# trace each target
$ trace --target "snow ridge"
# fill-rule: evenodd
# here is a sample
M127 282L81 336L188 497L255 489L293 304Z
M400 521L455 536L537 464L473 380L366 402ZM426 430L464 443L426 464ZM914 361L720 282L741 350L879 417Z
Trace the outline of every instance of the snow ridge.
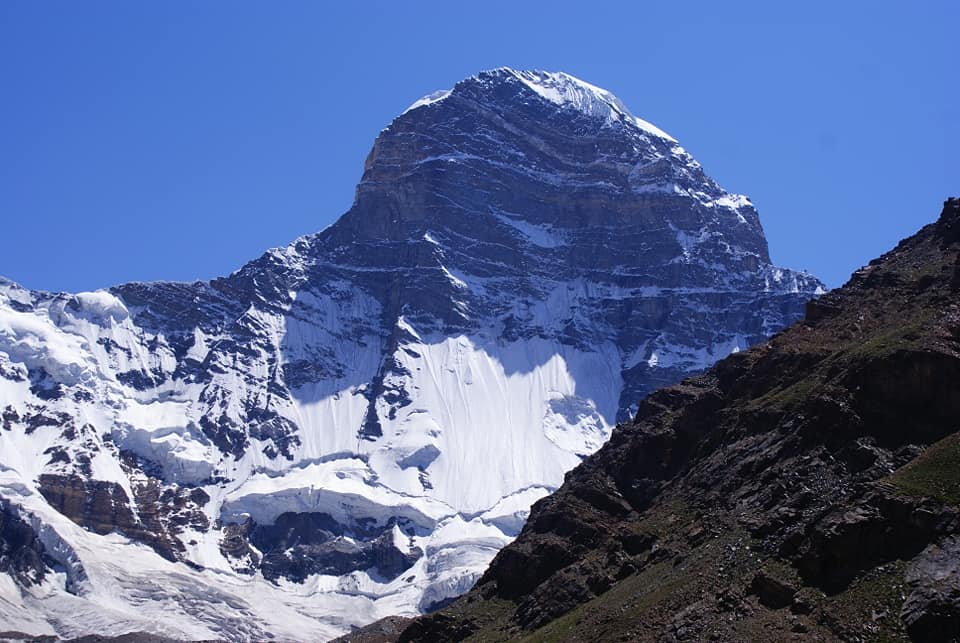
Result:
M506 66L471 77L469 80L483 82L485 77L507 75L517 79L540 97L562 108L570 108L609 123L616 121L628 122L646 133L676 143L674 138L652 124L633 115L623 102L611 92L586 82L564 72L551 72L536 70L516 70ZM405 114L415 109L437 103L449 97L456 89L448 90L440 90L422 97L409 106L402 114Z

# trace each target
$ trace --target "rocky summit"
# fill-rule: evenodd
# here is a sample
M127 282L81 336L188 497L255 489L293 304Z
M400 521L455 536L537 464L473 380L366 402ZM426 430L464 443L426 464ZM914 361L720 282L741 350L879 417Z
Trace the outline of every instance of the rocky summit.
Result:
M404 641L598 640L607 641L960 641L960 199L948 200L938 221L855 273L844 287L808 304L804 320L756 348L727 357L703 375L653 393L643 401L635 419L616 428L610 441L570 474L558 492L536 504L518 540L500 552L474 589L445 610L395 628L390 637ZM359 640L385 640L370 629Z
M645 395L757 343L801 317L807 300L824 291L815 277L772 266L757 213L746 197L725 192L672 137L632 114L614 95L568 75L501 69L480 74L416 102L381 132L369 154L352 208L332 226L263 255L227 277L195 283L131 283L96 292L52 295L0 281L0 553L0 598L0 618L8 630L61 637L141 631L180 639L327 639L387 615L413 615L445 605L472 586L496 553L520 532L532 504L560 486L566 473L607 441L616 422L632 418ZM512 569L530 576L508 593L536 589L545 572L514 553L501 556L486 580ZM682 457L670 438L642 450L651 459ZM555 606L532 610L524 625L542 622ZM662 405L663 393L640 407L641 416ZM645 535L639 534L631 557L647 551ZM574 547L550 564L568 563Z

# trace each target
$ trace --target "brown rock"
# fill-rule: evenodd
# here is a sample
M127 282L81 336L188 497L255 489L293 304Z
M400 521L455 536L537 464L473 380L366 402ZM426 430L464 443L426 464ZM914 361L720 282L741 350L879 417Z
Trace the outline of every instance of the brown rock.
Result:
M772 609L780 609L791 605L798 589L793 585L772 575L767 570L759 570L752 579L749 590L753 594L757 596L761 604Z

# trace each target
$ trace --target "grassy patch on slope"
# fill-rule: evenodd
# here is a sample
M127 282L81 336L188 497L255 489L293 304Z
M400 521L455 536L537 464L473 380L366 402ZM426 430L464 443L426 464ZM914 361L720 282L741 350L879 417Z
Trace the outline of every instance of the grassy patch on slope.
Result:
M912 496L933 498L946 504L960 505L960 432L951 435L930 446L916 458L893 474L890 480L901 492Z

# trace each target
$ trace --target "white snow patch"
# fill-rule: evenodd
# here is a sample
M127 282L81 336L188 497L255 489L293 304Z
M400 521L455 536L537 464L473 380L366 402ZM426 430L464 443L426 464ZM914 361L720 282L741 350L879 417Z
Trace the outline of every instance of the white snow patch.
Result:
M441 270L453 286L459 289L467 290L469 288L466 282L455 275L442 264L440 266Z
M526 71L508 70L536 93L552 103L562 106L569 106L584 113L611 121L625 119L648 134L675 142L670 135L648 122L633 115L622 101L610 92L563 72Z
M491 209L491 213L495 216L497 220L509 226L521 234L526 241L536 246L546 248L554 248L567 245L566 235L551 224L534 224L503 212Z
M0 307L0 350L8 355L11 362L24 364L29 370L42 369L58 382L70 385L93 377L93 372L91 366L84 357L88 352L81 337L65 333L52 323L48 318L16 311Z
M588 115L602 119L608 124L617 121L629 123L644 133L675 143L675 139L661 129L650 123L633 115L623 102L611 92L586 82L564 72L522 71L504 67L494 71L512 75L538 95L550 102L561 107L569 107ZM435 104L447 98L453 90L440 90L418 99L405 110L403 114L418 108Z
M214 449L190 417L190 402L170 400L145 403L130 400L118 415L113 431L114 440L122 446L162 466L165 476L172 480L183 483L198 483L208 478L213 473L217 459Z
M560 486L565 472L580 462L580 455L596 451L609 434L615 420L622 382L619 369L619 354L613 344L601 344L596 351L580 351L556 341L538 338L508 343L461 336L444 338L434 343L407 343L393 357L408 374L389 380L389 386L416 392L416 403L392 409L387 405L378 409L384 432L382 443L369 453L369 462L381 483L400 492L431 497L461 512L472 513L485 510L533 482L548 487ZM401 467L401 461L427 444L440 452L424 469L431 488L424 489L416 467ZM558 427L564 412L578 416L577 424L567 432ZM557 400L573 400L567 406L577 405L583 413L568 408Z
M441 101L449 96L452 90L439 90L425 96L417 100L401 113L404 114L415 109L436 103Z
M79 317L82 317L94 322L104 324L107 320L122 321L128 317L129 313L125 305L115 296L104 290L100 290L92 292L81 292L73 296L73 301L79 306L79 311L73 313Z
M528 518L531 507L534 503L550 494L554 489L538 486L533 486L518 491L500 500L492 507L480 515L480 519L485 523L494 525L505 534L511 536L517 536Z
M452 514L450 507L430 498L407 496L375 483L373 473L362 460L351 458L319 463L288 471L283 476L254 475L237 489L226 496L222 514L226 522L241 522L247 514L260 524L272 524L280 514L288 512L307 512L326 513L342 524L349 525L364 519L373 519L378 524L384 524L392 517L404 517L423 527L432 528L440 518Z

